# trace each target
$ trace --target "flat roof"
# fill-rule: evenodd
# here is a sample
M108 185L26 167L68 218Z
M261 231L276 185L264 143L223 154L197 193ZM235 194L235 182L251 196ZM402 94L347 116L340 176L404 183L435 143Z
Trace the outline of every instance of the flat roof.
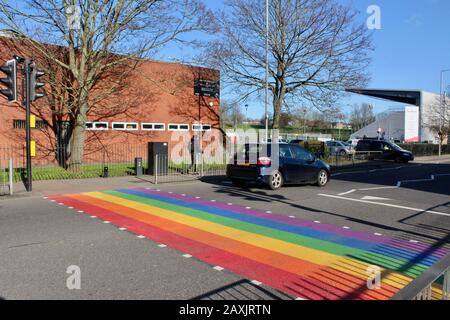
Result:
M421 99L422 91L420 90L408 90L386 89L374 89L352 88L346 88L345 91L358 94L372 97L401 103L405 103L411 105L415 105L420 107L421 103Z

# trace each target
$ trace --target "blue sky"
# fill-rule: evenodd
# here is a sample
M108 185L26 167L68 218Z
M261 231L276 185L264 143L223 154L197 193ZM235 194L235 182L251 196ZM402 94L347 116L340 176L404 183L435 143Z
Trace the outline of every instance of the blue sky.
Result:
M365 12L370 5L378 5L381 9L382 26L381 30L373 30L375 50L373 54L373 61L369 70L372 76L369 88L387 88L418 89L439 92L440 70L450 68L450 0L338 0L344 3L348 3L360 12L360 17L364 22L369 15ZM377 113L391 107L399 106L393 103L353 95L343 101L343 105L352 105L353 103L368 102L375 104ZM249 114L256 115L262 115L263 107L259 102L250 103ZM218 8L224 5L222 0L204 0L210 8ZM450 74L446 75L446 84L450 86ZM260 1L264 6L264 0Z

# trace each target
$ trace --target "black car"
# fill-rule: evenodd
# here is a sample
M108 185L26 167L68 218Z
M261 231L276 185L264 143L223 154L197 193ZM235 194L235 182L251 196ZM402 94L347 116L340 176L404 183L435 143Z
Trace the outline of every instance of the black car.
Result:
M386 141L379 140L363 139L364 140L359 140L355 150L358 153L362 154L367 153L367 157L371 160L380 160L393 161L401 163L407 163L414 160L414 155L409 151L403 149L399 146L393 143Z
M323 188L328 182L330 178L330 166L326 163L318 159L314 155L298 145L288 144L279 144L275 145L267 144L260 144L258 145L246 145L244 150L235 154L233 161L227 167L227 177L232 180L233 185L242 187L247 182L255 182L260 184L269 186L272 190L276 190L280 188L285 184L308 184L313 183ZM279 157L277 158L271 156L273 150L279 149Z

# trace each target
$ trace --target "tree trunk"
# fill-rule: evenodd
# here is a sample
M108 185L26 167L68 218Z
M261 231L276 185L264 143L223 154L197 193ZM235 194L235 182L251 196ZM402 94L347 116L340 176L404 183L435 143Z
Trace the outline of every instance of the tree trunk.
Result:
M69 170L76 172L80 171L83 160L84 151L85 135L86 114L80 114L76 118L74 130L73 130L71 139L70 156L68 167Z

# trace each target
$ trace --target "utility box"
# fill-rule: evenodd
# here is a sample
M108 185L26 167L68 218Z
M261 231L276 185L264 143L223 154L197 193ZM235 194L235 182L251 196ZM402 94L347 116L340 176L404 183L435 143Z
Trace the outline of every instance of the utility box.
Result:
M138 176L142 176L143 174L143 159L141 158L135 158L135 175Z
M169 158L168 149L168 142L148 142L148 175L156 175L154 174L162 175L167 175L168 171Z

